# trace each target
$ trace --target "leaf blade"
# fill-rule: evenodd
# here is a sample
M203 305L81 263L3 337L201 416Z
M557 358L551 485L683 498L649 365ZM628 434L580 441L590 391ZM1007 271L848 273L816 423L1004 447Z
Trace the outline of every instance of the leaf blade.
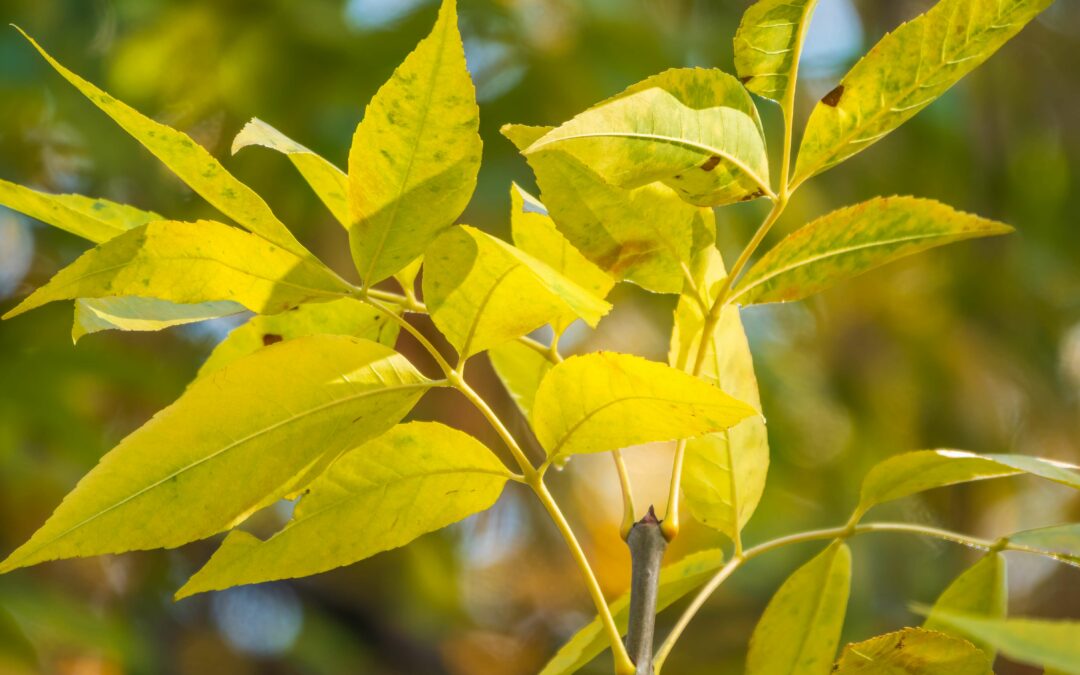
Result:
M795 85L803 42L818 0L759 0L744 12L734 39L734 55L736 71L748 90L774 101L784 103Z
M938 619L956 631L984 642L995 645L1000 652L1014 661L1035 665L1073 675L1080 675L1080 621L1057 621L1027 618L992 619L959 613L941 612Z
M947 630L945 625L936 616L943 612L957 612L1002 619L1006 617L1008 596L1006 560L1001 553L989 553L955 579L936 600L922 628L935 631ZM991 644L976 640L974 645L985 653L991 663L996 655L996 651Z
M847 645L833 672L837 675L991 675L991 661L972 644L962 639L931 630L916 628L905 628L899 631L885 634L857 643Z

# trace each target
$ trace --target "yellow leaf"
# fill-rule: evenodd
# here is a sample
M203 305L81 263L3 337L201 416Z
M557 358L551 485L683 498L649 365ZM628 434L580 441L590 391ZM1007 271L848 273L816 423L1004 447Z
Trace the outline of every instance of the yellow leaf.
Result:
M817 0L760 0L747 8L740 22L734 41L735 66L738 74L749 90L784 105L795 84L803 43Z
M993 658L989 658L971 643L965 640L938 632L916 628L905 629L846 646L840 659L832 671L833 675L992 675L991 665Z
M41 192L0 179L0 204L38 220L96 243L101 243L137 226L163 219L158 214L102 199L96 199L74 194L59 195Z
M948 632L948 628L935 617L935 613L946 612L959 612L991 618L1004 618L1007 612L1008 590L1006 575L1006 558L999 552L991 552L955 579L938 598L923 625L925 629ZM992 645L975 640L975 646L984 652L992 663L996 655L996 650Z
M76 342L85 335L107 330L144 331L156 331L170 327L232 315L245 311L244 305L229 301L215 301L191 304L174 303L169 301L146 297L125 297L119 296L76 300L71 339Z
M1058 673L1072 675L1080 675L1080 622L1026 618L995 619L960 613L940 612L938 617L942 624L947 625L955 632L996 646L1000 652L1014 662L1044 667L1047 673Z
M528 419L531 414L536 392L543 378L553 366L552 362L543 354L517 341L509 341L491 348L488 352L492 367L523 415Z

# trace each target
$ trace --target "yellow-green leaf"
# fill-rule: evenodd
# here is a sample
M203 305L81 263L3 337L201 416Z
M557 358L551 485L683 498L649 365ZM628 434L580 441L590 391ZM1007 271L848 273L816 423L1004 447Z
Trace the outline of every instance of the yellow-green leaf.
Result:
M1007 225L955 210L936 201L911 197L880 197L838 210L817 219L786 237L755 264L737 283L730 300L744 305L799 300L825 289L839 281L853 277L897 259L931 248L966 239L1005 234L1013 230Z
M101 243L137 226L160 219L158 214L102 199L96 199L74 194L51 194L38 191L0 179L0 204L38 220L96 243Z
M691 439L686 444L682 489L687 504L695 518L735 539L755 510L763 491L769 464L769 451L766 424L761 416L753 416L743 420L728 430ZM738 307L728 304L722 310L711 340L707 346L700 377L760 411L761 405L751 352L741 321ZM669 359L671 365L692 373L699 348L705 313L688 288L680 298L676 309ZM709 246L701 252L695 262L694 279L706 302L711 304L717 287L726 275L721 255L715 247Z
M260 146L274 150L286 155L311 188L340 224L347 228L350 222L348 197L349 189L348 176L339 168L319 155L288 137L270 125L254 117L242 129L233 140L231 151L234 155L241 149L251 146Z
M1027 547L1042 554L1073 565L1080 566L1080 523L1074 523L1019 532L1008 537L1011 543Z
M709 549L691 554L661 569L658 583L657 612L662 611L706 582L724 564L723 553L718 549ZM574 635L545 666L539 675L567 675L580 669L610 646L599 616ZM629 617L629 595L627 592L608 605L621 634L626 634Z
M935 631L917 628L906 628L879 636L857 643L847 645L833 672L834 675L992 675L991 660L975 646L966 640Z
M199 370L198 377L203 377L251 353L270 345L304 336L323 334L346 335L367 339L393 348L400 326L383 312L353 298L345 298L328 302L301 305L293 310L272 315L258 315L231 331L227 337L218 344Z
M1002 553L989 553L978 562L955 579L938 598L924 624L924 628L937 631L948 630L946 626L936 618L939 612L956 612L981 616L989 618L1002 618L1006 616L1008 595L1006 561ZM992 645L975 640L975 644L992 662L997 652Z
M212 301L233 301L257 313L279 312L306 301L330 300L348 294L350 287L320 262L298 256L256 236L222 224L209 221L196 222L158 221L133 229L86 252L3 317L8 318L56 300L124 296L148 296L179 303L198 303Z
M180 398L118 444L86 475L33 537L0 564L0 573L49 560L163 547L170 548L229 529L256 510L295 490L312 469L333 459L338 453L371 439L396 424L431 385L403 357L386 347L369 341L343 336L312 336L289 341L255 353L193 383Z
M177 598L238 585L305 576L339 567L406 544L421 535L439 529L491 506L497 499L510 474L489 449L465 433L435 422L415 422L397 426L379 437L342 455L319 477L310 484L286 527L265 542L240 529L231 532L211 559L177 592Z
M734 39L734 56L736 71L748 90L784 105L794 87L803 44L817 0L759 0L744 12Z
M838 540L791 575L772 597L753 632L746 663L746 675L828 675L831 670L842 630L851 583L851 554L847 545Z
M223 213L247 229L282 248L302 257L310 257L310 253L300 244L257 194L230 174L217 160L187 135L150 119L86 81L57 62L35 40L23 34L56 71L167 166L192 189Z
M431 245L425 257L424 297L433 322L462 356L466 357L525 334L557 318L572 314L580 317L593 327L611 306L539 260L498 239L469 226L457 226L443 233Z
M1080 475L1076 472L1080 467L1065 463L1031 456L996 454L981 455L957 450L940 449L938 450L909 452L893 456L876 465L864 479L857 511L859 516L875 505L935 488L979 480L1019 475L1025 473L1063 484L1080 490Z
M478 132L479 118L474 86L467 71L462 43L457 25L456 0L444 0L434 29L405 60L369 103L363 120L356 129L349 158L350 203L351 215L350 240L354 260L365 284L374 284L397 272L419 256L440 231L450 226L465 208L475 187L482 146Z
M530 417L536 393L543 378L553 366L552 362L543 354L517 341L512 341L495 346L489 350L488 355L494 370L518 407L526 418Z
M940 612L937 619L944 625L948 625L956 632L994 646L1012 661L1039 666L1070 675L1080 675L1080 621L1060 621L1025 618L993 619L960 613Z
M759 414L754 408L726 394L715 386L669 366L628 354L598 352L567 359L554 367L544 378L537 392L532 413L533 430L551 460L556 461L574 454L601 452L651 442L689 438L730 428L745 418Z
M940 0L932 9L882 38L814 108L806 127L799 152L793 181L795 185L831 167L879 140L932 102L969 72L976 68L1041 12L1052 4L1053 0Z
M170 327L232 315L245 311L244 306L232 301L215 301L191 304L176 303L149 297L125 297L120 296L76 300L71 338L76 342L85 335L107 330L142 331L156 331Z

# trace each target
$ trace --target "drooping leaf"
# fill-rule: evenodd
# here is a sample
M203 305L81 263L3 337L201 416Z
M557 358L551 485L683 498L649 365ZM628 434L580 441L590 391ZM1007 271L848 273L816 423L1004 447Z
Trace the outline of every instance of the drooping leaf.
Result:
M882 38L815 107L807 124L799 152L793 181L795 185L835 165L879 140L932 102L968 73L981 64L1048 6L1054 0L940 0L932 9Z
M538 200L515 184L511 188L511 227L514 244L520 250L540 260L599 299L605 298L614 284L614 280L582 255L558 230L546 209ZM571 313L552 321L556 334L561 334L577 316Z
M1010 543L1024 546L1067 563L1080 566L1080 523L1073 523L1030 530L1019 532L1008 537Z
M395 351L372 342L344 336L313 336L295 339L255 353L193 383L181 397L113 448L64 500L43 527L0 565L0 573L49 560L164 547L171 548L227 530L258 509L297 489L315 467L324 466L341 452L373 438L397 423L432 384Z
M729 107L692 108L662 88L654 87L609 101L586 111L548 133L524 150L526 155L549 149L557 149L571 155L608 182L624 188L634 188L658 181L676 190L682 198L698 206L717 206L771 194L768 184L768 164L764 141L756 120L741 109Z
M772 597L753 632L746 663L746 675L828 675L832 667L845 617L851 581L851 554L846 544L838 540L792 574Z
M536 393L543 378L553 366L552 362L544 355L517 341L511 341L493 347L488 352L493 369L525 417L530 418Z
M934 247L966 239L1004 234L1013 231L1009 226L955 210L936 201L909 197L881 197L835 211L817 219L786 237L755 264L737 283L731 295L731 300L745 305L800 300L840 282L897 259Z
M251 146L260 146L274 150L286 155L318 197L342 226L348 228L350 221L348 196L349 192L348 176L335 165L309 149L286 136L270 125L256 118L252 118L234 138L231 151L234 155L242 149Z
M889 458L876 465L864 479L857 513L861 515L875 505L935 488L973 481L1018 475L1027 473L1080 490L1080 474L1076 473L1079 467L1057 461L1028 456L996 454L980 455L964 451L942 449L903 453Z
M102 199L96 199L74 194L51 194L38 191L0 179L0 204L28 216L96 243L101 243L137 226L160 219L158 214Z
M309 300L329 300L349 294L349 286L322 264L310 258L297 256L256 236L222 224L209 221L196 222L158 221L133 229L86 252L3 317L7 319L55 300L125 296L147 296L178 303L199 303L213 301L233 301L257 313L275 313Z
M803 44L817 0L758 0L744 12L734 39L735 68L747 89L762 96L784 104L795 83Z
M305 336L322 334L345 335L371 340L392 348L397 338L399 325L380 310L354 299L344 298L328 302L302 305L291 311L273 315L258 315L231 331L227 337L218 344L199 370L198 377L203 377L259 349L283 341Z
M703 584L724 565L723 553L718 549L710 549L691 554L661 569L658 582L657 611L662 611ZM610 646L598 616L574 635L545 666L539 675L567 675L580 669ZM629 615L629 594L624 594L610 604L609 609L622 635L627 631Z
M728 395L715 386L674 368L635 356L610 352L597 352L569 358L556 366L545 376L536 394L532 415L533 428L539 441L553 461L576 454L609 451L643 443L688 438L729 428L746 418L758 414L754 408Z
M580 317L593 327L611 306L539 260L498 239L469 226L457 226L443 233L431 245L425 257L424 297L433 322L461 355L466 357L525 334L555 319L571 314Z
M1024 618L994 619L959 613L940 612L937 617L940 623L962 634L994 646L1012 661L1034 665L1070 675L1080 675L1080 621L1060 621Z
M1007 586L1005 557L1000 553L989 553L953 581L939 597L935 603L923 626L927 630L948 631L947 626L937 619L937 614L941 612L955 612L980 616L988 618L1005 618L1007 610L1008 590ZM997 652L993 646L975 639L974 644L992 662Z
M109 95L64 67L49 55L35 40L23 34L55 70L159 159L192 189L220 211L253 233L300 257L310 257L310 253L300 244L257 194L230 174L218 161L186 134L154 121Z
M836 675L992 675L991 660L975 646L965 640L939 632L917 628L905 628L900 630L846 646L841 657L832 673Z
M728 430L691 439L686 444L682 489L687 504L696 519L734 538L754 512L762 494L769 465L769 449L765 422L759 415L743 420ZM699 376L760 411L761 405L751 352L741 321L738 306L728 305L723 308L706 353ZM691 373L694 367L704 325L704 313L688 288L680 298L676 310L668 362ZM700 253L695 263L694 278L707 303L712 304L717 284L727 275L718 249L710 246Z
M393 548L403 546L419 536L441 528L493 505L511 474L488 448L467 434L435 422L414 422L395 427L376 439L343 454L304 492L288 525L265 542L242 530L233 530L212 557L177 593L177 598L237 585L310 575L352 563ZM354 536L342 535L353 530Z
M176 303L149 297L125 297L119 296L76 300L72 336L75 342L85 335L107 330L142 331L158 331L169 327L232 315L245 311L244 306L232 301L215 301L191 304Z
M442 230L450 226L465 208L474 190L481 157L481 142L478 132L479 119L474 87L467 70L461 38L457 27L456 0L444 0L434 29L404 61L368 104L363 121L356 129L349 158L350 204L350 238L353 257L364 283L371 285L388 277L416 259Z

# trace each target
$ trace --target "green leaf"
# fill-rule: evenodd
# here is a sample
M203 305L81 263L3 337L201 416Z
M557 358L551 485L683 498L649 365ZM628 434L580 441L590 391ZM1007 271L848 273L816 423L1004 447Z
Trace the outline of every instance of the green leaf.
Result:
M265 542L241 530L233 530L205 566L176 593L177 598L238 585L305 576L336 568L409 543L420 535L439 529L493 505L511 474L485 446L467 434L435 422L414 422L395 427L376 439L343 454L304 492L288 525Z
M807 124L798 156L793 184L798 184L870 146L909 119L983 62L1051 4L1053 0L941 0L932 9L887 35L845 75L841 82L816 105Z
M431 245L425 257L424 296L433 322L464 358L525 334L553 320L572 314L580 317L593 327L611 306L541 261L506 243L470 226L457 226L443 233Z
M456 0L444 0L434 29L405 60L369 103L363 120L356 129L349 158L351 222L350 236L353 258L365 284L372 285L397 272L419 256L440 231L450 226L465 208L473 192L480 163L482 143L478 133L479 119L474 87L467 70L461 38L457 28Z
M614 99L582 113L543 136L523 151L528 155L548 149L557 149L573 156L608 182L624 188L633 188L659 181L676 190L682 198L698 206L717 206L771 194L768 184L768 164L764 140L756 119L742 110L730 107L692 108L664 89L655 87Z
M1080 523L1073 523L1024 531L1011 535L1008 539L1010 543L1025 546L1066 563L1080 566Z
M402 418L432 384L395 351L369 341L341 336L312 336L285 342L252 354L192 383L180 398L112 449L64 500L42 528L0 565L0 573L49 560L177 546L229 529L255 511L302 486L302 481L342 452L384 432Z
M748 90L784 105L794 87L803 44L817 0L759 0L744 12L734 39L735 68Z
M761 416L753 416L743 420L728 430L691 439L686 444L682 490L688 506L697 520L735 539L755 510L763 491L769 464L769 451L766 424ZM751 352L741 321L738 307L729 304L722 309L699 376L760 411L761 405ZM669 356L669 364L692 372L699 348L705 315L689 288L680 298L676 309ZM710 305L717 287L726 275L722 259L716 247L710 246L699 254L693 279Z
M956 631L985 643L991 644L1012 661L1040 666L1071 675L1080 675L1080 621L1058 621L1026 618L992 619L959 613L939 612L938 620Z
M258 315L231 331L227 337L218 344L199 370L198 377L203 377L241 358L272 344L305 336L322 334L345 335L371 340L392 348L398 335L399 324L387 317L385 313L355 299L344 298L330 302L301 305L293 310L273 315Z
M850 590L851 574L851 554L846 544L837 540L790 576L773 596L761 617L752 635L746 665L746 675L829 675L841 635Z
M0 180L0 204L28 216L96 243L101 243L139 225L162 219L158 214L102 199L96 199L74 194L57 195L37 191L8 181Z
M543 262L599 299L605 298L614 284L614 280L586 258L559 231L543 205L534 197L515 184L511 188L511 225L513 241L517 248ZM570 313L554 320L553 325L556 334L561 334L577 316Z
M729 428L746 418L759 414L751 406L731 397L713 385L671 367L635 356L610 352L597 352L569 358L554 367L544 378L537 392L532 413L533 427L539 441L554 462L574 454L601 452L651 442L688 438Z
M1018 475L1026 473L1062 484L1080 490L1080 475L1074 471L1080 467L1052 460L1028 456L996 454L981 455L957 450L940 449L903 453L889 458L876 465L864 478L857 514L861 515L875 505L935 488L973 481Z
M1009 226L956 210L935 201L910 197L878 197L863 203L837 210L817 219L786 237L763 257L736 283L730 300L745 305L800 300L823 290L842 280L851 278L892 261L931 248L966 239L1004 234L1013 231Z
M1007 610L1008 592L1006 574L1006 561L1002 553L989 553L977 563L955 579L936 601L923 627L930 630L949 632L947 626L936 618L940 612L956 612L992 618L1005 618ZM997 653L992 645L975 640L975 646L984 652L988 659L992 662Z
M286 155L318 197L342 226L348 228L350 222L349 201L349 183L348 176L336 166L316 153L294 141L270 125L254 117L242 129L233 140L231 151L234 155L241 149L251 146L260 146L274 150Z
M187 135L150 119L91 84L58 63L34 40L19 29L27 39L56 71L167 166L192 189L223 213L247 229L282 248L302 257L311 256L274 214L257 194L230 174L219 162Z
M526 418L530 417L536 393L543 378L553 366L550 360L544 355L518 341L512 341L495 346L487 352L494 370L518 407Z
M965 640L938 632L916 628L906 628L847 646L833 671L833 675L992 675L991 660L971 643Z
M309 258L303 258L241 230L210 221L191 223L175 221L158 221L133 229L86 252L2 318L9 318L56 300L140 295L154 297L176 303L198 303L212 301L234 301L257 313L275 313L307 301L329 300L348 294L351 288L322 264Z
M85 335L107 330L142 331L158 331L169 327L232 315L245 311L244 306L231 301L215 301L192 304L181 304L149 297L120 296L76 300L71 339L76 342Z
M723 554L719 549L710 549L691 554L661 569L658 583L657 612L662 611L709 580L724 565ZM565 675L578 671L610 646L601 621L598 616L573 636L545 666L539 675ZM626 634L629 617L629 592L610 603L609 608L621 633Z

